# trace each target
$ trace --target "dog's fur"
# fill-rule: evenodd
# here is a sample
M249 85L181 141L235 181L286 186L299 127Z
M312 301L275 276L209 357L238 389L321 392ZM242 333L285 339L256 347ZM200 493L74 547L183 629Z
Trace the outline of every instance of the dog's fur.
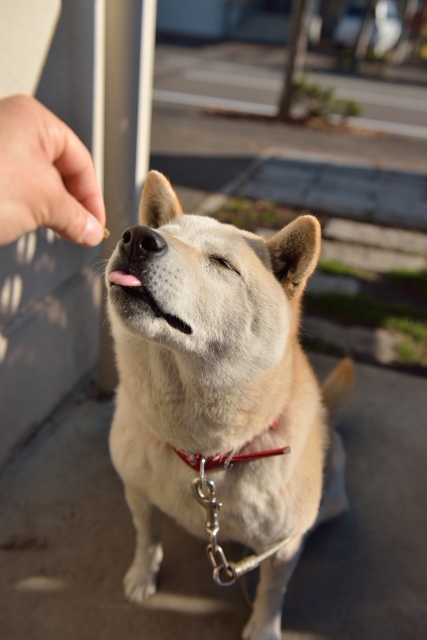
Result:
M230 470L221 469L210 472L223 506L220 512L220 541L234 539L260 553L287 536L293 540L263 565L253 612L242 634L246 640L276 640L280 637L281 605L286 585L296 563L305 534L320 521L339 514L347 505L343 482L344 453L337 435L330 430L321 389L298 341L301 295L319 257L321 237L319 222L312 216L301 216L268 241L206 217L184 215L168 180L154 170L148 175L140 206L140 224L155 229L167 246L164 251L126 250L124 240L120 241L108 264L106 278L109 291L109 311L115 342L120 381L110 440L112 460L124 483L127 500L137 532L135 559L124 579L126 598L137 603L154 593L162 553L156 522L157 506L193 534L206 540L204 511L191 494L191 483L196 474L179 458L170 445L190 455L200 453L208 456L245 446L245 452L291 446L291 454L237 464ZM155 309L108 280L113 270L121 270L139 277L155 303ZM337 388L351 378L351 364L344 362L326 383L326 394L333 405ZM329 491L324 495L319 515L326 468ZM268 427L278 417L278 426L270 431ZM137 235L139 226L129 231Z

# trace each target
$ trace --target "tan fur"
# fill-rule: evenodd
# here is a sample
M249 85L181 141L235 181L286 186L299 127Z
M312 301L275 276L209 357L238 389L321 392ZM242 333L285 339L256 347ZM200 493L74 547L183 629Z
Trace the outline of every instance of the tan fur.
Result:
M125 485L127 499L138 534L134 562L125 577L125 594L136 603L155 592L155 581L162 555L155 519L155 507L168 514L194 535L206 539L204 512L191 494L191 482L196 474L173 451L170 444L188 454L211 455L245 446L245 452L291 445L291 455L266 458L210 472L222 503L220 540L233 539L261 552L287 536L294 541L262 566L260 583L252 615L242 635L246 640L279 640L281 600L302 546L303 538L319 518L326 519L346 507L343 479L343 453L328 429L320 387L297 339L302 291L316 264L320 249L320 226L315 218L303 215L269 241L203 217L182 215L181 207L166 178L155 172L149 173L140 208L141 224L154 227L167 244L167 252L129 259L129 270L139 276L161 310L190 326L191 334L181 332L153 313L146 304L131 301L108 281L110 272L124 268L125 256L120 242L106 269L110 316L115 341L120 381L110 440L112 460ZM332 444L338 455L330 455L332 472L339 476L330 502L319 512L326 455ZM274 431L267 428L277 416L280 420Z
M328 376L322 384L322 393L325 405L330 413L334 412L336 409L346 398L353 391L355 379L354 361L350 358L344 358Z
M139 216L143 223L152 228L157 228L168 222L174 218L183 214L181 205L169 182L163 174L153 170L149 172L144 187L139 209Z

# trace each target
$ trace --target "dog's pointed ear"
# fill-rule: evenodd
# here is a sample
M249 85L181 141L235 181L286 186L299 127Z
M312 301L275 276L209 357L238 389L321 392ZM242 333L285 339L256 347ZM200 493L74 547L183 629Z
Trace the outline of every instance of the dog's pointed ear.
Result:
M303 290L307 280L315 268L319 257L321 244L321 229L318 220L310 215L305 215L296 219L279 232L271 239L267 243L271 258L272 266L275 276L282 284L290 297Z
M157 171L153 170L148 173L142 193L139 210L139 219L141 224L155 229L167 223L176 217L184 214L180 203L170 183L164 175Z

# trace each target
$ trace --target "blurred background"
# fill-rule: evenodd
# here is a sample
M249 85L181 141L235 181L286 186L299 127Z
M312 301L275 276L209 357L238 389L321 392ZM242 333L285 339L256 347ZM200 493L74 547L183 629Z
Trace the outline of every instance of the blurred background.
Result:
M314 213L322 223L323 245L319 266L308 287L301 338L320 377L340 358L349 354L357 361L358 385L353 398L341 417L349 464L352 512L311 540L285 606L284 638L315 640L322 638L424 638L427 620L425 532L427 349L427 6L422 0L30 0L0 0L0 98L17 92L33 94L73 128L91 150L105 197L111 238L94 250L75 246L42 229L0 249L0 479L0 560L5 638L151 637L238 637L246 614L236 594L222 597L211 584L203 548L165 519L166 554L164 583L150 610L136 610L123 603L119 584L132 554L133 532L119 484L108 459L107 440L116 375L104 303L102 269L124 228L135 223L140 194L148 168L160 170L170 178L186 212L207 215L269 237L301 213ZM184 576L181 554L195 574Z
M160 0L158 7L156 59L154 76L151 166L169 175L187 210L215 213L220 219L267 236L306 209L320 216L325 240L318 272L309 285L304 340L310 348L335 353L352 353L356 358L423 374L427 364L425 312L426 308L426 236L426 215L425 146L427 134L427 72L424 41L426 8L422 2L314 2L258 1L244 2L174 3ZM207 195L219 192L228 195L221 200Z

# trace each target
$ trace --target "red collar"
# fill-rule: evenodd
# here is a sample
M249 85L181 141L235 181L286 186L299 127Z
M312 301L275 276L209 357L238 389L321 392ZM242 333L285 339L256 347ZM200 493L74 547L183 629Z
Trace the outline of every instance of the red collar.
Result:
M280 448L254 452L250 453L237 453L228 461L231 463L242 462L260 458L286 454L290 453L290 446L286 446ZM224 464L231 455L231 451L229 451L206 457L205 470L216 468ZM172 444L171 447L177 454L188 466L197 471L200 471L200 463L202 456L201 452L192 456L188 456L176 448ZM268 428L268 431L276 428L279 420L277 418ZM245 446L250 443L246 443Z

